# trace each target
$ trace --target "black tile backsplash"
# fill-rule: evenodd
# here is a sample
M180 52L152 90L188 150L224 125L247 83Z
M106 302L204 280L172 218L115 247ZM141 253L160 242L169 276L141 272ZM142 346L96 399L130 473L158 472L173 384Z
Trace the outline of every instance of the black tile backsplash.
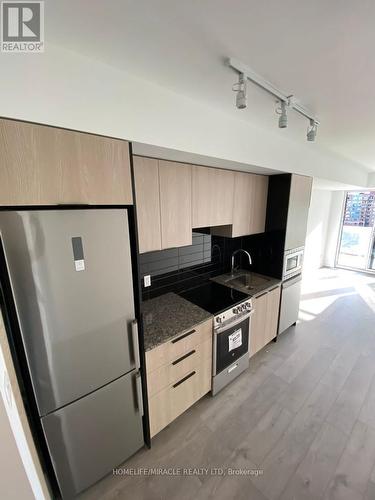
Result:
M142 298L146 300L170 292L178 293L203 283L212 277L229 271L231 264L231 256L234 250L242 248L250 252L253 264L250 269L256 272L279 278L281 272L283 249L281 243L283 237L275 233L266 233L236 238L229 238L210 235L208 228L193 231L193 245L147 253L140 255L140 267L142 282ZM250 268L244 255L237 254L235 265L246 269ZM151 274L151 287L144 288L143 276Z

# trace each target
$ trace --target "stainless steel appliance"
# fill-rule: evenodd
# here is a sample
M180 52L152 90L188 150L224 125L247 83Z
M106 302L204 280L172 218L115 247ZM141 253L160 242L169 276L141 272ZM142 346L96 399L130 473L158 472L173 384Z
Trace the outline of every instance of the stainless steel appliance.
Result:
M214 316L213 362L212 395L215 395L223 388L233 380L249 366L249 351L250 329L251 315L253 312L251 299L248 299L232 308Z
M295 249L285 251L284 255L283 276L283 281L295 276L299 275L302 271L304 250L304 247L294 248Z
M280 312L278 333L281 333L296 323L298 318L301 289L302 275L300 274L282 283L282 292L281 297Z
M252 303L247 294L232 288L212 281L180 293L182 297L190 301L214 315L213 362L212 396L216 394L233 380L249 366L250 317L252 313Z
M40 419L60 489L64 498L71 498L95 482L125 460L143 445L142 414L143 415L138 340L134 309L133 287L127 211L123 209L89 209L85 210L35 210L4 211L0 213L0 232L21 336Z

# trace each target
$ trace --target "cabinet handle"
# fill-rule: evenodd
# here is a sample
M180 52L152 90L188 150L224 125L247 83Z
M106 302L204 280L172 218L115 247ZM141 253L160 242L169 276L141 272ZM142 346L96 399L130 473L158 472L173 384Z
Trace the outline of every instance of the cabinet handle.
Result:
M142 387L141 375L138 373L136 376L136 387L137 403L138 409L141 416L145 415L144 414L143 400Z
M189 374L173 385L173 388L176 388L181 384L190 378L197 373L195 372L197 371L194 371Z
M172 341L173 344L176 343L185 338L188 336L192 335L196 330L194 329L190 331L173 340Z
M267 291L255 297L257 299L267 294L269 292Z
M172 362L172 365L176 365L185 359L189 357L195 353L197 351L195 350L191 350L191 351L187 353L179 358Z

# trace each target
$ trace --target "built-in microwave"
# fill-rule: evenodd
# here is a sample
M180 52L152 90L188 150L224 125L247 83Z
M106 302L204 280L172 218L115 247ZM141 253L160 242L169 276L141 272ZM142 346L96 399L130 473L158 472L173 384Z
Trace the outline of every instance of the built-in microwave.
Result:
M295 276L302 272L303 259L304 251L304 247L300 247L298 248L292 249L285 251L284 255L283 278L285 280Z

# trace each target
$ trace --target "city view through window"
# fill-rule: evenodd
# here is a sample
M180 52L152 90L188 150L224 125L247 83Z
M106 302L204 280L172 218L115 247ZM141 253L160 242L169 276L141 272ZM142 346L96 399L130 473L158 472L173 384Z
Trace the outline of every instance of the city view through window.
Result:
M375 270L375 264L374 235L375 213L375 191L360 191L356 192L348 192L346 198L345 207L342 224L342 230L339 250L337 264L339 266L354 268L364 270Z

